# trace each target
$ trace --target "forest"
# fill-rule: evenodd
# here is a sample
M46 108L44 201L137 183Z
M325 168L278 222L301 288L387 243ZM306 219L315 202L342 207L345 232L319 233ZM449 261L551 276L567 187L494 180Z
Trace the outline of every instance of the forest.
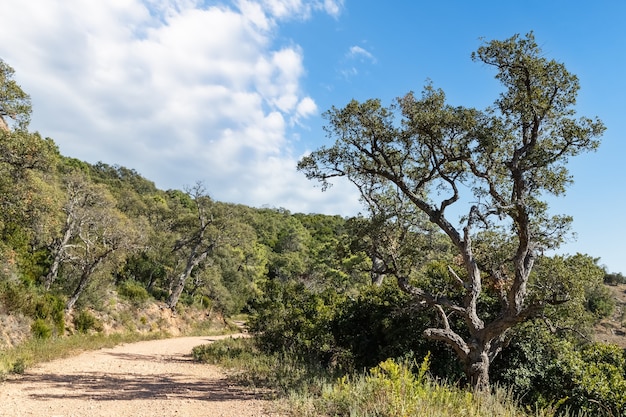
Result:
M332 371L333 376L352 375L390 360L428 364L428 377L477 392L505 386L529 411L535 407L599 415L626 416L626 353L622 347L594 341L594 325L614 313L615 303L606 284L625 284L624 276L607 271L586 254L549 255L569 233L570 217L549 215L543 194L562 194L570 181L566 166L567 158L594 149L604 128L599 120L572 118L578 81L562 65L546 59L530 35L486 43L473 57L493 68L506 89L492 109L484 111L447 105L443 92L427 84L420 98L410 93L386 108L377 99L327 111L328 137L338 141L301 159L298 169L327 185L335 177L347 177L360 190L367 214L350 218L317 214L292 213L283 208L257 208L213 200L209 185L199 182L182 190L161 190L134 169L100 162L92 164L60 154L54 140L29 130L31 99L15 81L12 67L0 59L0 313L28 318L32 338L60 338L77 331L98 332L97 316L119 298L141 305L153 303L180 314L192 308L221 319L244 314L257 349L268 354L285 354ZM446 209L461 200L460 183L468 184L480 203L470 207L459 229L446 217Z

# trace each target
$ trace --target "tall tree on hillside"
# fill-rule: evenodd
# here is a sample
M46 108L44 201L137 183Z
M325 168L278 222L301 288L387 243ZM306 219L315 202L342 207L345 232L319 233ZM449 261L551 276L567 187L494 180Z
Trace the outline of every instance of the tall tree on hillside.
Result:
M208 196L202 183L198 183L187 191L187 196L191 199L194 213L186 217L181 216L180 222L176 228L180 232L180 237L174 246L173 251L179 254L182 264L182 269L177 272L171 287L171 292L166 302L169 308L174 309L178 302L188 280L206 260L216 253L217 249L224 245L237 246L243 239L240 228L235 225L230 210L227 205L215 202Z
M95 208L102 205L106 199L103 195L103 189L89 181L85 174L78 171L74 171L65 175L63 179L66 196L66 200L62 210L64 217L58 235L54 237L48 247L51 259L50 269L43 279L44 288L48 291L58 277L59 269L63 262L68 261L71 254L76 246L75 240L78 236L89 223L94 221L94 215L99 212Z
M127 252L139 245L141 235L133 223L115 207L115 201L105 186L91 183L81 174L73 174L67 181L68 200L64 208L66 219L60 236L53 242L50 252L53 256L52 268L43 282L48 289L57 277L59 267L62 266L65 280L73 282L73 288L66 304L66 310L71 310L90 283L95 273L107 263L112 264L116 260L125 256Z
M387 273L395 275L400 288L413 296L420 305L434 309L438 313L439 323L423 333L428 338L445 342L452 347L464 365L469 382L477 389L489 387L489 365L504 347L511 327L538 315L547 305L565 303L570 298L562 283L546 280L546 285L534 284L543 291L529 294L534 263L541 251L558 247L569 230L570 217L549 215L545 195L562 195L572 180L565 165L568 158L596 148L604 127L600 121L586 118L575 119L573 110L579 85L577 77L567 71L563 64L545 58L532 33L523 38L517 35L505 40L485 43L471 56L474 60L493 68L504 89L493 106L484 111L448 105L443 92L427 85L420 99L409 93L385 109L378 100L352 101L343 109L333 108L326 113L328 136L337 140L331 148L323 147L300 161L299 168L311 179L318 179L326 186L333 177L345 177L356 185L367 201L386 206L409 200L408 213L420 211L447 236L457 253L455 262L449 263L449 284L463 294L453 299L418 286L406 271L395 269L393 263L386 265ZM495 315L481 310L479 300L485 292L492 292L499 301L499 311ZM458 227L452 219L452 210L465 211ZM547 277L537 277L536 283Z

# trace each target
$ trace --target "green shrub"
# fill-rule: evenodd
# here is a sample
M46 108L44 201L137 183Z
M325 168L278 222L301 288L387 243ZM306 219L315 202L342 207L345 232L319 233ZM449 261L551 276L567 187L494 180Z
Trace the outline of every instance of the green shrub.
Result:
M626 276L625 276L621 273L607 273L604 278L604 282L609 285L613 285L626 284Z
M74 317L73 322L76 329L80 333L86 333L92 330L99 332L101 332L103 329L102 323L95 316L89 312L85 310L80 310Z
M19 358L15 360L16 361L12 364L11 371L12 373L21 375L22 373L23 375L26 369L26 363L24 358Z
M249 321L250 330L254 333L261 349L269 353L288 351L307 359L346 370L370 368L389 358L401 358L411 354L422 358L430 351L438 351L431 364L431 373L438 377L454 380L462 379L463 373L454 353L444 344L427 340L420 336L433 320L432 313L414 308L413 300L399 289L393 282L379 286L365 287L357 297L349 298L330 290L314 292L301 283L272 280L264 286L264 296L253 305L257 312Z
M626 356L623 349L618 346L598 343L587 345L581 352L576 352L570 356L565 371L568 380L571 384L571 392L566 403L574 410L580 410L596 416L626 417Z
M218 340L208 345L199 346L193 350L193 355L196 360L207 363L216 364L229 368L239 370L235 377L238 383L249 386L260 387L268 387L283 395L306 392L321 392L321 387L329 381L336 379L337 375L330 372L328 368L317 362L306 362L301 360L300 356L284 352L279 352L268 354L260 351L254 340L249 338L230 339Z
M155 299L159 301L166 301L169 295L168 291L165 289L157 287L153 287L149 292L150 295Z
M348 352L352 355L356 369L372 368L389 358L401 358L409 354L419 357L424 357L431 351L437 351L430 365L430 372L435 376L451 380L462 379L463 373L454 353L442 343L434 342L421 337L424 331L434 320L430 312L416 309L411 297L401 291L395 283L390 282L379 286L373 286L363 289L358 297L347 300L337 307L338 311L333 324L333 331L338 347Z
M150 299L150 295L146 289L142 284L137 282L133 280L127 280L122 283L117 287L117 291L119 295L127 299L136 305L142 305Z
M277 280L270 280L265 284L263 297L257 300L254 307L258 313L248 323L251 331L256 334L257 341L262 350L269 353L276 352L288 351L311 361L319 361L323 363L329 363L337 353L337 347L335 343L331 325L337 310L337 304L345 298L330 289L318 294L306 288L303 283L293 282L281 282Z
M597 343L588 344L582 348L567 340L559 338L536 324L528 323L492 367L494 382L510 387L514 395L519 398L526 406L542 408L551 407L558 409L557 416L569 411L573 416L577 413L596 416L626 417L626 356L622 348L612 345Z
M602 285L598 285L598 286L588 291L587 296L586 308L593 313L599 318L609 317L613 312L615 308L615 300L612 294L611 290Z
M249 358L253 357L253 348L249 345L253 342L249 339L239 338L228 338L209 344L197 346L193 348L192 353L194 360L205 363L216 364L224 364L236 359Z
M34 337L40 339L47 339L51 337L52 333L52 328L47 324L45 320L41 319L36 319L31 326L31 332Z
M24 310L28 310L31 303L31 295L27 287L20 283L9 281L4 281L0 287L0 303L3 305L7 312L18 311L22 312L29 316Z
M61 298L49 293L47 293L35 300L34 307L34 317L37 319L50 320L54 325L57 334L63 334L65 323L65 303Z

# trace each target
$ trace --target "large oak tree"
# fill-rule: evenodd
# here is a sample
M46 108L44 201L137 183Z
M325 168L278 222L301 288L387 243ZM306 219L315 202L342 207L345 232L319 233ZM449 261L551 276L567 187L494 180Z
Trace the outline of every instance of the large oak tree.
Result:
M549 215L546 196L563 194L572 180L566 167L568 158L596 148L604 127L600 120L575 117L574 108L579 84L576 76L568 72L563 64L546 58L531 33L523 37L517 35L503 41L494 40L483 44L472 56L473 60L494 68L503 90L492 106L483 111L447 104L443 92L427 84L420 99L411 93L399 98L389 108L374 99L363 102L352 101L344 108L333 108L326 113L328 137L337 141L330 147L323 147L300 160L299 167L310 179L320 180L326 187L334 177L344 177L354 183L374 212L393 213L389 221L405 221L420 212L447 237L457 252L455 260L449 262L449 284L463 296L452 298L440 293L432 293L412 280L410 271L397 267L395 256L381 256L379 270L396 277L400 288L415 297L416 302L437 312L439 321L423 333L428 338L445 342L452 347L463 364L470 383L479 390L489 386L489 366L504 346L511 328L539 314L547 305L564 303L570 298L566 290L548 277L533 277L533 265L543 251L557 248L568 232L571 217ZM500 302L497 314L483 312L479 300L489 291ZM541 282L542 278L549 284L530 296L529 283Z

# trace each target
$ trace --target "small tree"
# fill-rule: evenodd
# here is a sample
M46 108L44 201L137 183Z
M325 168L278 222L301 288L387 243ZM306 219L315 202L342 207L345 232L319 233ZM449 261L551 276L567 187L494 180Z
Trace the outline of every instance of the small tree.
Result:
M343 177L355 184L371 208L394 215L387 217L393 222L414 217L418 212L445 234L457 252L456 260L448 264L450 286L463 294L453 299L439 293L433 293L416 284L395 251L389 250L384 258L386 273L395 276L401 289L412 295L419 304L438 312L439 324L423 332L426 337L450 344L462 362L470 384L479 390L489 387L489 366L504 346L509 329L539 314L546 305L565 303L570 298L560 283L547 280L541 291L529 298L529 282L535 261L544 250L557 248L567 233L571 219L565 216L549 216L545 195L562 195L571 180L565 165L567 158L596 148L604 127L600 120L574 119L573 107L579 87L577 77L566 70L563 64L545 58L531 33L522 39L517 35L503 41L491 41L480 47L472 56L474 60L495 68L504 89L493 106L484 111L446 105L444 92L427 85L420 100L411 93L398 99L387 109L378 100L352 101L343 109L333 108L326 113L328 137L337 140L331 148L323 147L302 159L298 167L311 179L319 179L325 187L333 177ZM485 292L491 292L499 302L498 313L481 311L479 300ZM452 207L465 212L458 227L454 224L451 215ZM455 328L451 315L460 318L465 328Z

